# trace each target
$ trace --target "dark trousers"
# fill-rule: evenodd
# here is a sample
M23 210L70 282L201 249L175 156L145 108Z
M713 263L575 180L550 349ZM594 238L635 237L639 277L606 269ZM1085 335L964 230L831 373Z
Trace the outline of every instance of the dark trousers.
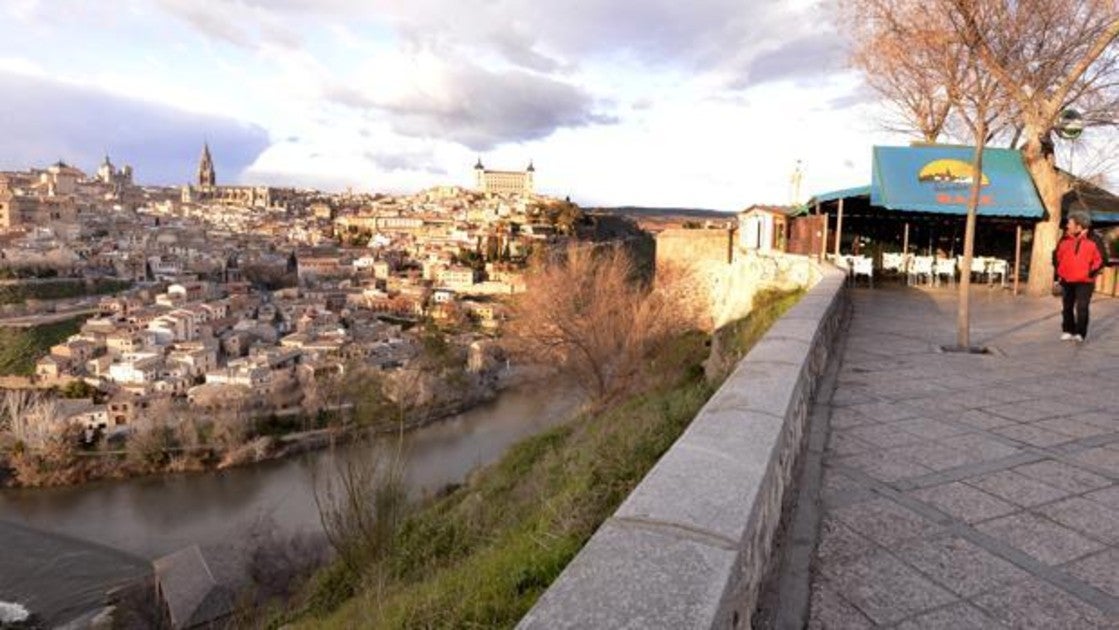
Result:
M1094 288L1094 283L1062 283L1063 295L1062 332L1076 334L1086 338L1089 321L1089 306Z

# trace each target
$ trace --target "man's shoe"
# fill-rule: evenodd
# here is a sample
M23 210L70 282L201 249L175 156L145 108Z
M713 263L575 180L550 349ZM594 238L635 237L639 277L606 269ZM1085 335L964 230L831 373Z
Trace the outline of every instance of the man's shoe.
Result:
M1074 335L1072 338L1074 342L1080 343L1084 342L1084 337L1080 335Z
M1074 339L1074 335L1070 333L1065 332L1060 336L1060 340L1065 341L1073 340Z

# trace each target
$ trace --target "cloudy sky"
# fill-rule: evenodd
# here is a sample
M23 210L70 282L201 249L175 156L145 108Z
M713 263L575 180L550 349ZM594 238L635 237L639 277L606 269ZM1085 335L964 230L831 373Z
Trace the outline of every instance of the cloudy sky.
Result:
M91 172L107 151L117 164L131 163L141 183L182 184L192 178L203 140L212 146L220 183L265 183L380 192L408 192L436 184L470 184L476 157L492 168L518 169L534 159L539 190L589 205L649 205L737 209L753 203L790 202L790 176L797 160L803 160L805 194L868 183L871 145L905 141L882 130L882 113L845 62L847 54L826 0L564 0L124 0L94 3L83 0L5 0L0 6L0 88L6 99L0 111L0 169L45 165L61 158Z

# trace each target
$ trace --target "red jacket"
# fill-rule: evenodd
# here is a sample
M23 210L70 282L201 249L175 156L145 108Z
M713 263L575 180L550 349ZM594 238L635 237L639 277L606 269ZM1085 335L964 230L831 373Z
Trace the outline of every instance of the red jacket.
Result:
M1066 235L1062 237L1053 253L1053 260L1056 271L1057 278L1063 282L1070 283L1082 283L1093 282L1095 277L1107 263L1107 254L1104 246L1099 238L1087 232L1083 232L1077 238Z

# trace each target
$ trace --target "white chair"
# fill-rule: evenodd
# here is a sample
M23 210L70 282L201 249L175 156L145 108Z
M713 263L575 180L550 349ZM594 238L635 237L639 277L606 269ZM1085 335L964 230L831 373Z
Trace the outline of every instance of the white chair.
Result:
M903 253L882 253L882 271L892 271L900 274L906 272L907 255Z
M923 275L930 284L933 280L934 257L930 256L914 256L911 260L908 270L908 277L910 285L916 284Z
M974 276L982 277L988 273L988 266L990 259L983 257L973 257L971 265L970 273Z
M954 284L956 275L957 260L950 258L945 258L935 260L933 275L935 280L934 284L939 285L942 276L946 276L950 284Z
M866 276L870 287L873 288L873 261L870 257L860 256L852 258L852 282L856 281L859 276Z
M1009 264L1007 260L991 258L987 270L987 281L989 285L993 283L993 276L998 275L1000 279L1000 285L1005 288L1006 284Z

